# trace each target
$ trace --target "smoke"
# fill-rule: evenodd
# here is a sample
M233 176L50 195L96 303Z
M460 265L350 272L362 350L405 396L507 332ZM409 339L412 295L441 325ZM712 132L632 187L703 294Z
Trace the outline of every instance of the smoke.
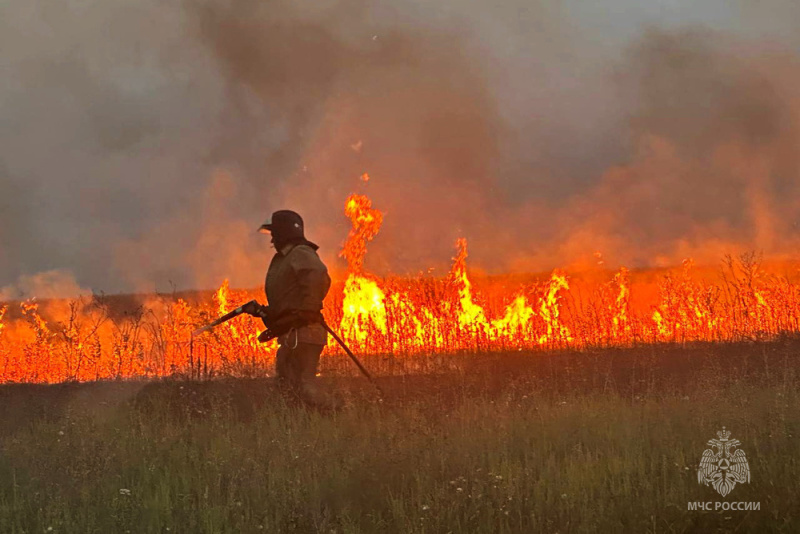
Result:
M238 184L231 174L222 170L212 172L212 180L196 200L186 207L177 207L162 222L159 231L146 234L141 239L124 241L116 248L116 270L127 273L131 282L141 293L151 293L159 289L153 282L160 277L167 278L177 288L181 280L190 280L191 287L208 288L218 286L222 280L235 274L255 285L255 281L264 275L269 261L264 237L256 233L253 223L244 219L236 210L241 193ZM188 271L174 281L171 275L183 269Z
M567 217L563 227L570 229L577 218L583 218L598 234L622 237L618 247L611 247L621 261L642 265L666 256L675 261L687 255L710 262L717 254L751 248L772 256L790 253L797 245L799 159L795 149L800 138L798 99L792 89L800 79L800 62L794 54L742 42L703 29L668 33L650 29L630 50L618 72L620 84L630 90L630 119L633 150L627 162L603 173L599 184L577 197L574 207L559 212ZM564 237L568 240L575 236L568 229Z
M384 19L360 2L350 2L329 11L247 4L207 4L200 14L202 33L230 77L272 104L287 133L284 174L293 173L286 198L302 209L336 221L343 189L360 187L354 178L367 170L373 178L364 189L387 214L385 228L372 245L367 264L380 271L421 269L430 264L445 265L457 236L469 237L472 261L493 270L545 268L587 262L597 250L615 262L640 267L680 261L685 254L706 262L751 248L773 255L792 250L797 210L793 198L796 171L797 109L793 92L798 72L796 55L786 47L702 26L685 29L642 28L609 59L587 50L591 39L564 35L570 15L541 5L532 7L536 34L510 24L497 31L473 4L466 13L430 20L410 9L400 21ZM510 22L519 10L493 14Z
M197 13L202 40L208 42L230 80L266 101L274 124L285 136L280 149L272 153L267 163L270 174L285 177L285 203L303 213L317 216L309 222L309 236L337 248L347 233L347 223L342 216L343 202L350 190L361 186L395 222L379 238L387 245L374 247L370 261L379 268L407 268L427 259L419 255L428 242L448 254L458 232L446 220L456 214L466 215L486 196L481 182L490 176L499 158L498 143L501 125L480 60L470 53L463 34L446 26L434 28L417 20L398 21L387 13L374 12L366 2L348 2L328 9L300 7L291 2L270 3L205 4ZM365 171L375 178L365 186L358 179ZM430 242L445 234L446 240Z
M107 291L143 291L216 286L227 277L235 287L259 285L270 257L269 243L254 231L271 210L297 209L307 220L307 232L333 270L344 262L335 256L349 229L342 207L349 192L365 192L386 215L384 227L368 249L366 268L385 273L447 268L457 236L469 239L470 265L490 271L545 269L595 263L599 251L608 265L655 266L692 256L699 261L717 261L723 253L753 248L775 256L790 253L797 245L798 195L798 46L796 8L785 1L754 12L748 3L674 3L675 9L658 9L623 0L611 11L570 3L512 1L500 7L474 2L315 2L211 0L178 3L110 1L91 6L79 1L37 0L0 6L0 246L0 287L17 283L21 276L58 269L74 272L77 286Z
M7 301L23 300L35 297L41 299L71 299L90 294L90 290L80 287L71 273L57 270L53 270L30 275L22 275L16 283L0 288L0 302Z

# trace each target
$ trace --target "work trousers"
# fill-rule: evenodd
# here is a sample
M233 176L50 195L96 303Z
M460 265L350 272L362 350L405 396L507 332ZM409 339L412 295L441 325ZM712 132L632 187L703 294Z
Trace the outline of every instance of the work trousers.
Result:
M329 403L327 398L319 389L316 377L320 356L325 345L300 342L281 344L276 355L276 373L281 387L289 393L297 396L304 403L313 407L326 408Z

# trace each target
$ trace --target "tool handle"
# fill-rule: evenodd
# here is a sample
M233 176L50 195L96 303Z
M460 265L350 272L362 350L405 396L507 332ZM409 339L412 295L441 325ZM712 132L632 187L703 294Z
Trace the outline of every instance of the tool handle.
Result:
M210 330L219 325L242 314L247 306L251 304L258 304L255 299L229 312L210 323L192 332L192 336L195 336Z
M322 324L324 327L342 347L351 359L357 366L364 376L368 378L371 383L375 386L381 397L384 397L384 393L380 386L376 383L371 375L364 367L340 337L331 329L324 321Z

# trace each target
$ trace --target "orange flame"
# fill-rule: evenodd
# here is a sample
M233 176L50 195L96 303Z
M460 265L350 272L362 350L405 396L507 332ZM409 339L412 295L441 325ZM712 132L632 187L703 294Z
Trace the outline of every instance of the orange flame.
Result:
M385 335L387 331L386 322L385 295L376 282L367 278L350 273L344 287L343 318L340 327L346 337L360 345L364 343L371 332L376 329L381 334Z
M365 196L353 194L347 200L345 206L345 214L351 220L352 226L340 256L347 260L349 272L358 274L362 272L364 259L366 252L366 243L374 238L381 226L383 216L380 211L372 209L370 199Z
M552 274L548 290L540 305L540 314L546 325L546 333L539 338L539 344L542 345L555 341L562 342L568 342L572 341L569 329L563 324L560 318L559 293L563 290L565 291L569 289L565 274L556 269Z
M344 287L343 318L340 327L346 337L359 344L363 344L373 329L382 334L386 335L386 323L385 294L374 280L362 275L364 258L366 253L366 243L374 238L381 226L383 217L381 212L372 208L370 199L365 196L353 194L347 200L345 206L345 214L351 220L352 226L340 256L346 258L348 265L348 277Z
M473 302L471 284L467 276L466 269L467 245L466 239L460 237L456 243L458 253L454 259L454 263L451 272L451 276L454 280L458 288L460 309L458 311L458 319L459 325L463 328L468 328L473 327L480 328L484 328L488 325L483 308Z
M9 307L5 306L0 306L0 336L2 336L2 334L4 327L3 319Z
M543 282L530 277L513 292L478 277L470 279L467 268L467 240L456 240L456 252L448 277L380 278L363 271L367 243L378 234L384 215L365 196L351 195L344 208L353 225L341 253L349 265L346 281L335 284L323 311L330 324L338 320L341 335L354 351L409 356L420 353L633 345L637 343L766 339L786 333L800 333L800 287L785 277L767 275L752 258L742 258L739 263L730 262L721 284L698 280L690 259L677 271L668 272L649 285L623 267L606 282L589 286L557 269ZM233 290L226 279L211 297L197 302L161 299L152 310L119 318L108 314L94 304L79 300L52 306L31 300L20 303L21 317L12 319L9 305L0 306L0 382L56 382L65 380L182 375L199 376L265 374L271 367L277 346L275 341L263 345L256 340L262 324L253 318L240 317L194 339L190 331L252 298L260 297L260 291ZM326 354L337 354L342 350L331 341ZM653 296L646 302L642 294Z
M612 321L612 335L615 340L626 338L630 334L629 313L629 301L630 297L629 278L629 272L625 267L621 267L619 272L614 277L613 282L618 284L619 288L619 292L615 302Z

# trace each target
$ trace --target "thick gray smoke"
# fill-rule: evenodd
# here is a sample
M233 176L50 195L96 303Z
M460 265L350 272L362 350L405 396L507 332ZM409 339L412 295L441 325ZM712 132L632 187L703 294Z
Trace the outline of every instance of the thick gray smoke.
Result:
M255 229L272 209L294 208L308 219L308 234L331 264L342 266L336 255L350 225L341 212L348 193L365 192L385 214L385 226L369 248L367 267L380 273L446 270L456 237L468 238L472 266L492 271L545 269L594 263L600 251L609 265L642 266L673 262L690 255L701 261L717 261L723 253L753 248L777 256L797 246L800 99L795 95L800 76L798 7L777 0L754 11L747 2L671 2L672 10L619 0L601 10L589 3L512 1L499 7L472 1L417 2L208 0L179 3L112 0L98 4L76 1L37 0L0 6L0 287L5 298L32 292L34 274L45 273L49 293L59 294L52 281L63 280L66 288L123 291L216 286L227 276L236 287L258 285L272 251Z

